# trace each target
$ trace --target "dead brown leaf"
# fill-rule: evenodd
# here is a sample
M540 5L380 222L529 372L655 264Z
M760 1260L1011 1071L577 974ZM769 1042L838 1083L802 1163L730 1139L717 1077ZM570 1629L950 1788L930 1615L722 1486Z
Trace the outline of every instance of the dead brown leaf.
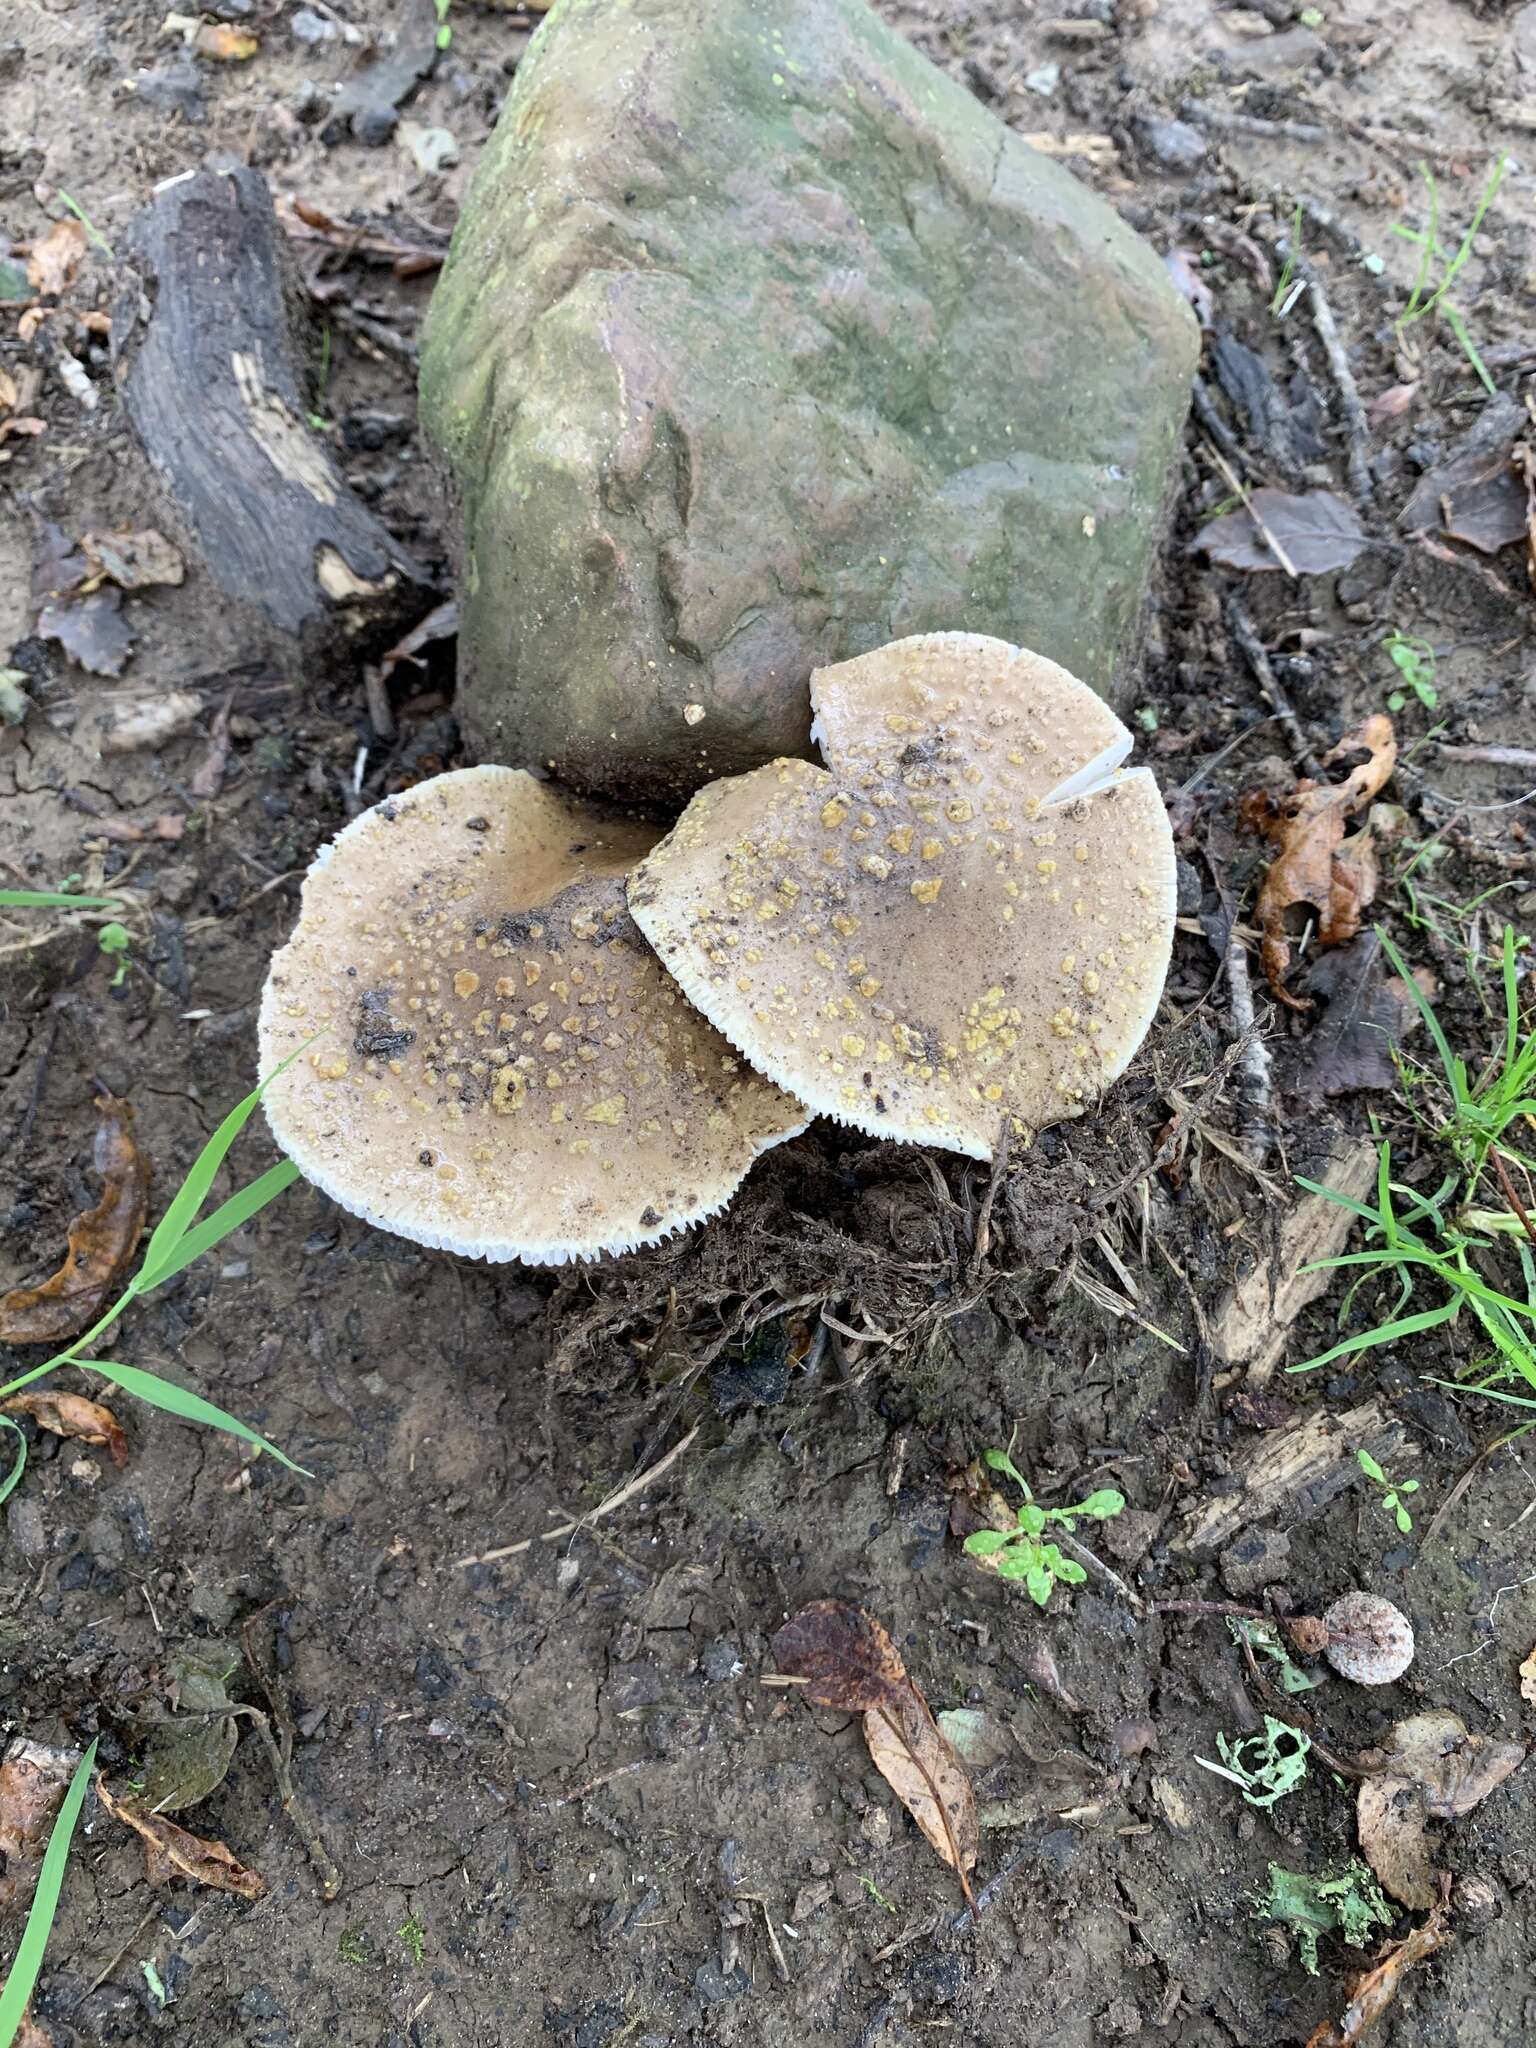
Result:
M1536 590L1536 445L1524 440L1513 451L1513 466L1524 485L1525 493L1525 535L1527 546L1527 571L1532 588Z
M45 1389L19 1394L0 1405L0 1413L28 1415L38 1426L60 1436L107 1448L115 1464L121 1468L128 1460L128 1441L114 1414L100 1403L70 1392Z
M38 1287L13 1289L0 1300L0 1340L11 1345L64 1343L87 1328L105 1305L138 1245L146 1217L151 1175L149 1162L133 1137L134 1112L128 1102L105 1096L96 1100L101 1116L95 1142L94 1166L104 1183L103 1197L96 1207L78 1216L69 1228L67 1255L59 1271Z
M1354 1982L1350 2002L1338 2021L1322 2022L1309 2038L1306 2048L1354 2048L1394 2001L1405 1973L1439 1949L1450 1939L1445 1906L1436 1903L1427 1920L1412 1931L1404 1941L1388 1949L1382 1961Z
M1335 493L1320 489L1294 495L1267 486L1251 491L1239 510L1214 518L1202 528L1193 545L1195 551L1205 552L1214 563L1251 572L1278 570L1289 566L1300 576L1348 568L1370 541L1353 507ZM1273 543L1284 551L1284 561Z
M1380 1771L1360 1781L1357 1814L1361 1848L1387 1892L1416 1910L1432 1908L1440 1894L1426 1825L1429 1819L1454 1819L1472 1811L1524 1761L1525 1747L1470 1734L1458 1717L1446 1710L1429 1710L1398 1723L1390 1734Z
M773 1653L780 1672L807 1680L806 1697L812 1704L863 1714L865 1738L877 1769L890 1783L933 1848L958 1875L968 1902L974 1905L967 1874L975 1865L979 1836L974 1795L968 1776L909 1675L887 1630L867 1612L849 1603L828 1600L809 1604L784 1625L773 1638Z
M260 47L259 39L254 33L226 24L202 23L192 38L192 47L196 53L213 61L239 63L247 61L256 55Z
M181 585L186 572L180 551L158 530L143 530L84 535L79 545L86 558L90 574L83 588L93 589L106 579L129 591L157 585Z
M1368 416L1373 423L1402 416L1410 409L1419 388L1418 380L1398 383L1382 391L1367 407Z
M100 1775L95 1782L99 1798L110 1815L136 1831L146 1842L146 1876L151 1883L166 1883L179 1874L215 1890L227 1891L252 1902L265 1893L265 1881L254 1871L241 1864L224 1843L199 1837L160 1814L150 1814L115 1796Z
M28 280L39 294L60 295L72 281L87 247L87 237L82 224L70 216L54 223L47 233L33 244L27 267Z
M1530 1704L1536 1705L1536 1646L1533 1646L1532 1651L1519 1668L1521 1698Z
M1299 907L1315 912L1318 922L1315 943L1318 950L1348 942L1359 932L1362 910L1374 899L1378 878L1374 844L1367 828L1345 840L1345 824L1375 798L1394 770L1397 748L1390 718L1374 713L1324 757L1324 764L1341 763L1355 752L1367 755L1340 783L1317 783L1302 777L1291 795L1277 802L1265 791L1250 792L1241 807L1245 822L1274 841L1278 848L1259 894L1256 915L1262 931L1262 957L1269 985L1276 999L1293 1010L1311 1009L1311 1000L1292 996L1283 985L1292 951L1286 916Z
M186 821L181 814L163 813L145 823L113 816L103 817L93 823L93 836L119 843L140 843L146 841L179 841L183 835Z
M30 1896L53 1824L80 1758L78 1751L52 1749L20 1737L11 1742L0 1765L0 1908L7 1908Z

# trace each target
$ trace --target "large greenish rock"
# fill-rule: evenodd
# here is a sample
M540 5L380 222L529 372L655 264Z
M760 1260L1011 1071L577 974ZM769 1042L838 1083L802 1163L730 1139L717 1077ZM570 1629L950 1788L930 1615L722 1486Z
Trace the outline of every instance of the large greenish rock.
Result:
M1195 326L1152 249L1062 168L1035 152L854 0L558 0L527 53L467 200L429 315L420 375L425 423L454 478L462 521L461 702L472 742L485 757L550 767L577 786L662 802L779 754L807 752L809 671L900 636L945 627L997 635L1043 651L1111 695L1126 662L1197 349Z

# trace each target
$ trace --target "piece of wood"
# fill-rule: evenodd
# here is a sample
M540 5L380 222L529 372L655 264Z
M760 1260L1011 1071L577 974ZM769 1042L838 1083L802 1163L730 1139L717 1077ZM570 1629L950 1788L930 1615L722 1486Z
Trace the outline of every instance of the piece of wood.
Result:
M273 651L311 654L374 623L386 628L420 608L426 574L347 485L326 442L311 429L304 305L266 182L257 172L239 166L196 172L164 183L131 225L125 246L132 272L113 319L115 373L127 415L177 517L189 566L203 568L223 599L261 622Z
M1418 1456L1418 1447L1378 1400L1372 1400L1340 1414L1313 1408L1288 1429L1265 1436L1222 1482L1222 1492L1192 1505L1170 1546L1175 1552L1210 1553L1224 1548L1234 1537L1272 1515L1280 1514L1288 1527L1307 1520L1361 1478L1356 1452L1364 1448L1388 1471L1397 1474Z
M1213 1320L1211 1341L1219 1357L1230 1367L1245 1367L1247 1384L1266 1383L1285 1354L1293 1326L1302 1309L1327 1290L1333 1276L1327 1272L1306 1272L1305 1267L1340 1253L1357 1219L1353 1212L1322 1196L1308 1193L1281 1222L1273 1258L1263 1259L1233 1288ZM1348 1138L1341 1143L1318 1178L1320 1183L1353 1200L1363 1200L1375 1182L1377 1153L1368 1139Z

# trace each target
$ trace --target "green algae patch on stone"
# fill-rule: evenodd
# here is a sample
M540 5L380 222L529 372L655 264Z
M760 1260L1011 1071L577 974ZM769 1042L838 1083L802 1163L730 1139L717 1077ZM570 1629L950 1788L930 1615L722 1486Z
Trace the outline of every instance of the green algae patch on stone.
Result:
M468 197L428 318L420 375L424 425L451 474L461 522L461 712L482 756L549 769L578 787L667 804L714 778L809 750L810 671L914 633L957 627L1032 645L1113 698L1128 660L1199 339L1156 254L1095 195L1029 146L853 0L558 0L527 53Z

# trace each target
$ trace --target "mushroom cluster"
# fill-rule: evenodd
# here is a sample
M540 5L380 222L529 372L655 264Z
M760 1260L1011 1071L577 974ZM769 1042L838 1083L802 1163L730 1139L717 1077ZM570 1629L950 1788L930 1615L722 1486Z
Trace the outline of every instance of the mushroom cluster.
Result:
M1154 1016L1167 967L1174 916L1174 860L1167 817L1150 773L1124 768L1132 738L1097 696L1055 664L991 638L954 633L913 637L813 675L814 734L828 766L788 758L701 790L669 833L572 797L522 771L485 766L441 775L361 815L322 851L306 879L298 929L274 961L259 1016L262 1069L284 1066L264 1097L274 1137L307 1177L350 1211L419 1242L493 1260L558 1263L648 1245L722 1208L759 1155L822 1113L872 1133L990 1158L998 1144L1081 1112L1128 1064Z

